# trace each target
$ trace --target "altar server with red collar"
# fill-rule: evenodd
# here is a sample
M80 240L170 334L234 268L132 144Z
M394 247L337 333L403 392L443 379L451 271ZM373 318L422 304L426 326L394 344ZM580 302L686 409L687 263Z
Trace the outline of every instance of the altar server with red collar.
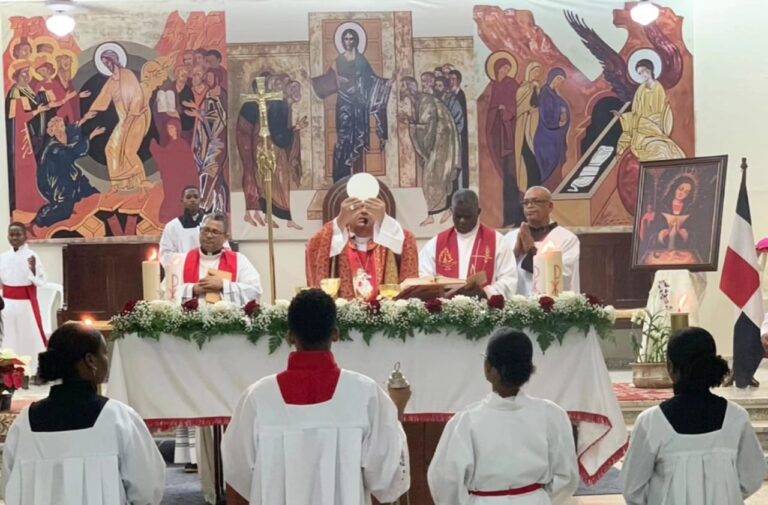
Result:
M371 503L371 494L381 503L394 502L409 489L410 481L409 458L406 438L394 403L374 380L358 373L339 368L331 351L331 343L338 338L335 301L319 289L310 289L297 294L288 310L288 340L297 350L289 355L287 369L281 373L264 378L249 387L239 401L222 441L223 470L230 505L362 505Z
M38 303L37 288L45 284L46 276L42 263L37 254L30 249L26 242L26 230L23 224L14 222L8 227L8 240L12 249L0 254L0 283L5 301L5 308L2 313L4 332L2 347L13 350L17 355L32 357L31 369L35 370L38 354L46 349L47 341L42 324L42 317Z
M523 223L520 228L510 231L505 237L505 242L513 249L518 267L518 294L528 295L534 294L536 290L533 277L533 258L539 252L547 250L556 250L562 252L563 272L563 290L580 293L579 265L580 253L580 242L578 236L549 219L554 207L551 192L546 188L538 186L529 188L525 193L523 203L525 217L527 222Z
M224 246L228 238L226 214L216 212L206 216L200 225L200 248L189 251L186 256L183 269L182 302L195 298L204 298L209 293L218 293L223 300L242 305L252 300L259 301L262 291L259 273L244 255L225 249ZM210 270L217 270L231 274L231 280L226 280L211 274Z
M491 383L493 391L481 401L457 413L446 425L428 470L428 483L435 505L557 505L567 503L580 482L572 428L567 412L548 400L531 397L520 390L534 370L532 359L533 350L531 341L524 333L501 327L491 337L488 343L484 367L485 377Z
M479 222L480 208L477 194L470 189L458 190L453 196L451 208L454 227L441 233L429 241L419 254L419 270L422 277L432 276L465 279L482 271L486 273L487 284L480 289L462 293L468 295L474 295L484 298L499 294L507 298L517 293L517 268L512 250L503 239L502 235Z

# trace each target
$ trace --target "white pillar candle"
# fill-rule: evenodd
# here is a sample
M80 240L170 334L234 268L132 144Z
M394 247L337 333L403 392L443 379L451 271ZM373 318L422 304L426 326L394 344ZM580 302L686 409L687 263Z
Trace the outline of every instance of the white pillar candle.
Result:
M183 272L183 266L185 255L181 254L174 254L169 264L165 269L164 290L164 298L173 301L180 301Z
M153 249L151 258L142 262L143 299L148 301L160 299L160 264L157 258L157 250Z
M557 296L563 292L563 268L562 251L554 249L545 249L534 256L533 267L534 265L532 294L540 295Z

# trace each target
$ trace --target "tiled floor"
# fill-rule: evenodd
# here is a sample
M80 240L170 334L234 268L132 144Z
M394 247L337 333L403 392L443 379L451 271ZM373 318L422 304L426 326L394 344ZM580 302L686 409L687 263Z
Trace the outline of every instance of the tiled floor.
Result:
M625 502L620 495L607 495L603 496L597 496L573 498L569 503L569 505L625 505ZM760 491L744 502L748 505L764 505L768 504L768 485L767 483Z

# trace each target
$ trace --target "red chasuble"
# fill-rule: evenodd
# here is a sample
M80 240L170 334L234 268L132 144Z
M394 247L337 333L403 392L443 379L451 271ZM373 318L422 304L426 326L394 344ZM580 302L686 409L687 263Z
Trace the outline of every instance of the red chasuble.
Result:
M183 276L183 283L192 284L199 282L200 260L201 254L199 249L195 249L188 252L185 260ZM237 253L232 251L223 250L219 262L218 269L232 274L231 282L237 282L237 272L238 268Z
M486 285L491 284L494 278L496 249L496 231L481 224L478 230L472 249L467 277L474 275L485 270L487 280ZM459 278L459 255L456 229L452 227L438 235L436 247L436 271L438 275L450 278Z

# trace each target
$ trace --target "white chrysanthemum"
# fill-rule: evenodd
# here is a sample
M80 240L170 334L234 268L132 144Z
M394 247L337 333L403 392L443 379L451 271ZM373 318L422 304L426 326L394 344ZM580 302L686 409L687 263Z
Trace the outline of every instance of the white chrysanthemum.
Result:
M401 299L399 300L394 301L394 305L401 308L406 308L409 304L408 300Z
M602 309L606 316L610 319L612 323L615 323L616 319L616 313L615 308L611 305L607 305L602 308Z
M170 312L178 306L175 303L169 300L153 300L148 302L149 309L154 313L166 313Z
M639 326L645 323L646 319L647 319L648 315L647 311L645 309L641 309L633 312L631 316L631 323Z
M275 307L286 308L288 308L290 304L291 303L287 300L283 299L279 299L275 301Z
M341 308L349 304L349 302L347 299L343 298L337 298L335 301L336 306L337 308Z
M211 312L217 314L232 314L240 312L240 307L232 302L221 300L214 304L211 308Z
M474 306L475 302L473 298L463 295L457 295L450 300L449 304L454 306L458 308L465 308Z

